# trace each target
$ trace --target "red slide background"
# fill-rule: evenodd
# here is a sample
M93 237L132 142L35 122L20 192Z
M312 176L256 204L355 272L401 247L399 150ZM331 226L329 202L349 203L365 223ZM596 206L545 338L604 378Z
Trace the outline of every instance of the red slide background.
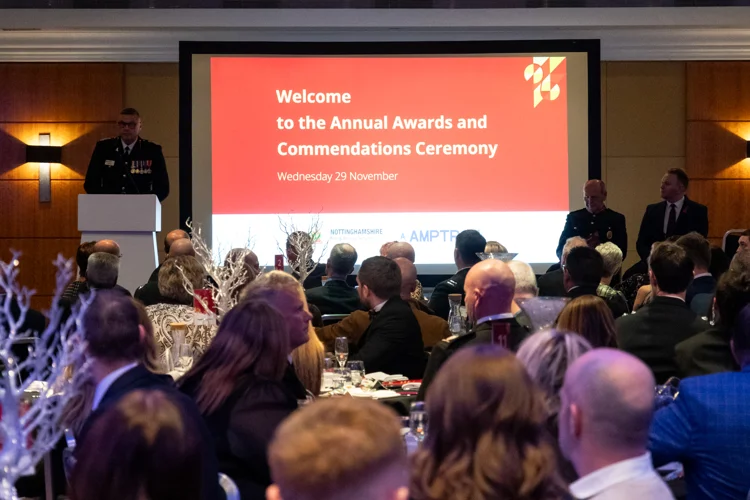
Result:
M211 59L212 198L213 214L420 212L568 211L568 156L566 64L562 63L551 75L560 88L560 96L554 101L546 99L534 108L534 82L524 79L524 71L532 62L532 57L372 57L366 58L306 57L216 57ZM297 118L308 115L329 121L335 114L342 118L380 118L388 114L390 127L396 114L404 118L452 118L454 127L449 130L299 130ZM277 144L352 144L357 143L410 144L413 152L408 156L279 156ZM398 172L397 181L295 182L277 180L277 171L308 173L359 172L363 173ZM498 144L498 152L492 160L485 156L418 156L414 148L420 140L430 144ZM276 89L315 92L350 92L351 104L279 104ZM457 130L457 118L478 117L488 115L487 129ZM277 130L276 117L292 118L295 122L294 130Z

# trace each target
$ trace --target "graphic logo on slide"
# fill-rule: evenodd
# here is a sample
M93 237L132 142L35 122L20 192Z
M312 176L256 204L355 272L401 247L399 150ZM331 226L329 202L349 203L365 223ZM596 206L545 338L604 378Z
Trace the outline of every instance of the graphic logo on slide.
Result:
M459 230L455 229L429 229L423 230L413 230L410 232L406 231L401 233L400 240L412 243L439 242L453 242L459 233Z
M545 99L552 101L556 100L559 96L561 92L559 85L553 82L552 72L565 60L565 57L532 57L532 63L525 68L524 75L526 81L533 80L535 86L533 95L535 108Z

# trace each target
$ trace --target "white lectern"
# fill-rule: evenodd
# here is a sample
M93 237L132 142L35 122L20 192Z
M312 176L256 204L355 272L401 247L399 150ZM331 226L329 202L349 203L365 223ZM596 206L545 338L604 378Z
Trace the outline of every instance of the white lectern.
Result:
M161 231L161 205L156 195L78 195L78 230L82 232L81 242L96 240L113 239L119 244L122 255L119 274L118 284L133 293L138 286L146 283L151 273L158 266L158 256L156 242L156 232Z

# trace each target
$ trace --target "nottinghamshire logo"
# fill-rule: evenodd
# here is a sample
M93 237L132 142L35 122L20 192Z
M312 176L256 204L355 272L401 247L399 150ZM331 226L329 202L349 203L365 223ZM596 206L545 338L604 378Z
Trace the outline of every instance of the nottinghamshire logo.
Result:
M525 68L524 75L526 81L531 81L534 85L533 99L535 109L544 99L554 101L559 97L561 90L559 86L555 81L553 74L555 70L565 59L565 57L532 57L532 63Z

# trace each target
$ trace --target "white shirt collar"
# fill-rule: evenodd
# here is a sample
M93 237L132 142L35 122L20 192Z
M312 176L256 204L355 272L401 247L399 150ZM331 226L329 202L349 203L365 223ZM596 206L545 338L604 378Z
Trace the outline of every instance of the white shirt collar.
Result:
M126 152L124 151L129 150L131 153L135 143L135 141L133 144L129 145L127 145L121 138L121 143L123 148L123 152Z
M670 298L677 299L681 300L682 302L686 302L685 298L679 295L669 294L659 294L658 297L666 297Z
M708 276L712 276L712 274L708 272L704 273L701 273L694 276L694 280L695 279Z
M104 396L111 386L118 378L131 369L136 367L139 363L133 362L118 369L112 372L105 377L97 384L92 404L92 411L96 410Z
M573 496L578 499L588 499L600 494L615 485L626 481L630 481L643 476L649 475L654 473L650 453L646 453L637 457L619 462L600 469L585 476L572 483L569 488Z
M380 312L383 307L387 302L387 300L386 300L373 307L373 311L376 312Z
M497 320L514 318L515 316L514 314L509 312L510 313L502 313L498 314L490 315L480 318L476 322L476 326L486 322L497 321Z

